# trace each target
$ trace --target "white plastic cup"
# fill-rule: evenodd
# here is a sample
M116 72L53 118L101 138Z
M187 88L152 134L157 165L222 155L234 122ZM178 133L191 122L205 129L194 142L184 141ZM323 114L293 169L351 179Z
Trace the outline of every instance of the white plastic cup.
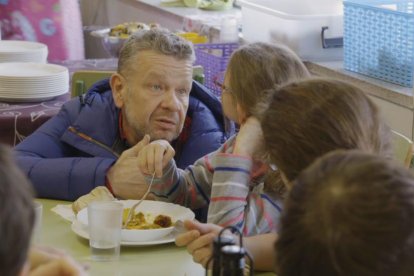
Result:
M98 201L88 204L88 218L89 238L89 242L91 253L91 259L98 261L115 261L119 259L120 253L121 232L122 224L123 205L119 202L107 201Z
M239 36L239 31L238 26L237 19L233 17L226 17L221 20L220 31L220 42L238 42Z
M42 222L43 205L39 202L35 201L33 203L35 213L35 217L33 229L32 234L32 242L35 243L39 243L41 238Z

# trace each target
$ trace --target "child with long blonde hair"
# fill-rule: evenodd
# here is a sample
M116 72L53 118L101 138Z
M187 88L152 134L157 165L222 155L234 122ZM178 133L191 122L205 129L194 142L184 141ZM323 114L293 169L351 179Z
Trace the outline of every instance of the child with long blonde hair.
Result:
M246 152L257 147L252 141L261 142L254 137L261 137L261 130L248 118L254 115L257 102L264 96L263 91L287 82L309 77L307 69L296 55L290 50L282 46L260 43L254 43L242 47L234 52L230 59L223 83L219 84L222 89L222 102L224 114L241 126L238 134L232 137L218 150L199 159L196 163L185 170L181 170L177 168L172 157L172 147L165 141L155 141L145 147L140 151L138 159L140 168L143 173L151 175L154 171L157 177L151 189L152 193L160 199L180 204L194 209L208 206L208 216L207 221L223 226L231 225L239 228L245 235L249 235L276 231L281 208L281 199L279 194L272 191L266 191L264 187L266 180L270 175L271 170L260 154L247 156Z
M295 82L269 91L269 100L262 106L265 110L261 117L260 122L254 118L249 119L257 127L263 131L264 148L268 152L271 162L276 165L288 190L300 172L321 156L331 151L339 149L347 150L355 149L387 157L391 157L390 131L385 123L378 109L363 91L351 85L339 81L323 79L314 79ZM187 246L187 250L192 254L195 261L205 265L212 255L211 243L222 227L212 224L204 224L186 220L185 226L189 231L176 237L176 244L180 246ZM254 258L255 268L259 270L274 270L275 253L273 245L277 238L277 233L270 233L244 238L244 244ZM248 154L253 154L255 150L251 149ZM250 144L258 144L252 140ZM260 140L260 136L255 138Z

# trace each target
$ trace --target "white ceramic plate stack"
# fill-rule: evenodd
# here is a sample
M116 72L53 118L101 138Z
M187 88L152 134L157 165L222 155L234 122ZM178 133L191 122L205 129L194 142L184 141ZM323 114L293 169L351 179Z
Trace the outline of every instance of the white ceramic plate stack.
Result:
M48 50L47 45L40 43L36 42L24 41L4 40L0 40L0 62L27 62L46 63L48 54Z
M27 102L32 102L46 100L53 98L66 93L69 91L69 74L67 68L59 65L52 64L32 63L15 62L11 63L0 63L0 101Z

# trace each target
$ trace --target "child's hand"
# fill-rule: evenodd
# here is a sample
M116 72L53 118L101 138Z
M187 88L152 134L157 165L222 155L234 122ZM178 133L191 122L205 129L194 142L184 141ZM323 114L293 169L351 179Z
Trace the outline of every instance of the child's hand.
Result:
M258 119L254 117L249 117L241 126L236 138L235 148L233 153L239 155L250 157L262 147L263 143L263 135L260 123Z
M30 261L31 270L32 269L36 268L38 266L59 258L67 256L65 252L58 249L43 246L35 245L30 249L28 257Z
M29 257L30 269L29 275L32 276L63 275L73 276L76 275L84 275L88 274L85 271L86 267L84 265L80 264L75 261L68 255L64 252L54 248L44 247L38 246L34 246L30 251Z
M138 166L142 173L145 174L151 175L155 172L156 177L162 177L163 173L163 169L174 156L175 155L175 151L169 143L168 141L164 140L155 140L141 149L138 154Z
M33 270L30 271L29 276L53 276L58 275L75 276L79 276L88 275L84 268L70 257L64 257L62 258L56 259L44 264L37 267Z
M195 221L190 221L188 220L183 222L188 231L184 233L177 236L175 242L177 246L186 246L188 251L193 257L194 261L201 264L206 267L208 261L212 255L212 245L214 238L218 235L222 228L220 226L212 224L206 224Z

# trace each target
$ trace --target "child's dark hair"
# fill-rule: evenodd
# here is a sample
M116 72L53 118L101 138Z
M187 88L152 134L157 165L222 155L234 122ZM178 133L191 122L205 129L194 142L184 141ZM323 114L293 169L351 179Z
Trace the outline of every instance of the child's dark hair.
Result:
M1 239L0 248L0 275L19 275L26 261L34 222L34 215L33 194L31 186L26 178L16 166L8 148L0 144L0 235Z
M358 149L373 153L377 153L384 156L391 156L390 130L385 123L377 107L362 90L340 81L325 79L309 79L286 85L272 91L267 109L262 116L261 121L264 136L265 148L269 155L271 160L286 177L288 181L293 181L301 171L311 164L315 159L330 151L338 149Z
M356 275L361 276L409 276L414 275L414 190L414 177L410 171L386 158L359 151L342 151L331 152L319 159L303 172L295 181L286 202L278 239L275 245L276 252L277 274L281 276L303 275L314 276Z

